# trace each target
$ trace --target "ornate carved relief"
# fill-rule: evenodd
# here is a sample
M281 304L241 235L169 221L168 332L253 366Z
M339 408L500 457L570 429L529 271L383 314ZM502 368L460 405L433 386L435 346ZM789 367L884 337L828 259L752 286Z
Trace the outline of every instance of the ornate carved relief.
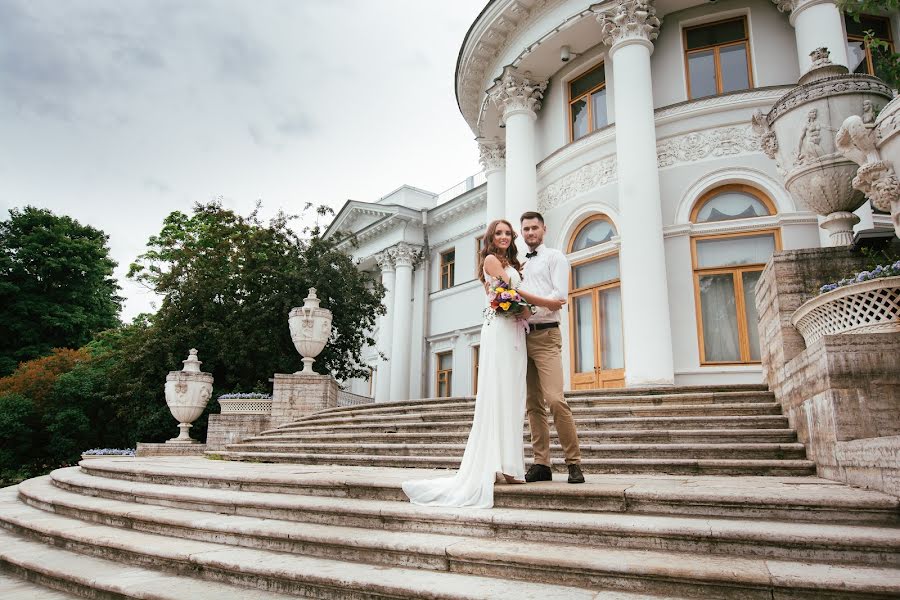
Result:
M395 266L395 252L393 248L389 248L373 256L380 269L384 272L393 271Z
M663 140L657 143L657 152L658 164L660 168L671 166L677 163L696 161L711 157L731 156L744 153L759 151L759 140L749 127L726 127L691 133Z
M602 12L597 15L597 19L601 26L601 40L608 46L612 47L627 41L636 40L652 41L657 38L661 22L656 16L656 10L649 1L639 0L619 0L615 9L609 12Z
M876 136L872 126L865 123L861 117L853 115L845 120L835 138L835 143L839 152L860 166L852 182L854 188L863 192L880 211L892 212L892 202L896 203L900 198L900 183L891 165L882 159L876 146Z
M479 142L479 160L485 172L501 169L505 168L505 144L497 140L486 140Z
M616 158L612 156L583 166L575 171L564 176L542 189L538 194L538 210L546 211L564 203L570 199L594 188L616 180Z
M548 82L534 78L527 72L523 73L512 67L506 67L498 81L487 91L490 97L500 110L501 114L505 116L508 112L516 110L524 110L536 112L541 108L541 101Z
M395 263L397 267L406 266L412 267L418 262L421 256L421 248L402 242L391 248L395 252L394 257Z

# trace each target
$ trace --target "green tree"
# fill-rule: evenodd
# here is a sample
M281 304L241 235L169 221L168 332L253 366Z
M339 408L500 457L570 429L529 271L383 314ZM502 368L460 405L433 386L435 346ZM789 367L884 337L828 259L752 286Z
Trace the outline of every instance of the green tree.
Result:
M315 363L317 372L330 372L340 379L369 376L359 354L365 344L375 344L368 334L382 310L383 287L368 274L360 271L348 256L336 248L337 241L324 238L318 225L297 234L290 226L293 217L281 214L264 224L255 211L246 218L215 203L196 204L191 215L175 211L166 218L160 234L150 238L147 250L131 267L129 275L164 296L159 311L151 318L147 333L132 350L128 374L120 378L131 386L130 397L151 401L141 381L152 387L158 403L161 396L161 377L166 371L178 369L191 347L198 348L204 371L213 372L217 393L270 389L268 380L275 372L294 372L300 368L300 358L291 341L287 320L291 308L302 305L310 287L315 287L323 306L333 312L333 336ZM147 414L151 426L159 421L151 414ZM317 209L318 216L327 216L328 209ZM165 418L166 430L171 429L171 417Z
M89 342L94 334L117 325L121 302L118 285L112 275L116 264L109 256L108 238L102 231L85 225L67 216L57 216L48 210L27 206L23 209L11 209L9 220L0 221L0 377L13 372L18 363L49 354L52 348L78 348Z
M871 30L866 30L864 44L871 50L876 74L894 89L900 88L900 54L894 52L887 40L881 39ZM895 12L900 8L900 0L838 0L838 6L852 18L856 23L860 23L863 16L873 14L885 14Z

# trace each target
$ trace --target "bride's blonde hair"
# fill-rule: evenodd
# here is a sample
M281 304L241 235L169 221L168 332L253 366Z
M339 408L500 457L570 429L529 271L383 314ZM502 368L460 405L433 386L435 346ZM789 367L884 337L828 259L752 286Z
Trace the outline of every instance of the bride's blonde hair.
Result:
M515 242L518 236L510 222L504 219L500 219L490 222L482 239L482 246L479 253L479 263L478 268L480 281L485 282L484 271L484 264L486 257L492 254L498 258L504 268L510 265L514 267L516 271L521 272L521 264L518 259L516 246ZM500 224L504 224L508 226L511 232L511 242L508 248L504 250L497 247L494 243L494 237L496 229Z

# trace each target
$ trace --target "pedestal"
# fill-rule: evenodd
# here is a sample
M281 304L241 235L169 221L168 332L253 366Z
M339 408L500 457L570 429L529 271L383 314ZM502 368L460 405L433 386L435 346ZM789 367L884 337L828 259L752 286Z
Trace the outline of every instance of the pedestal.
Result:
M337 406L338 385L332 376L328 375L294 373L296 374L274 374L271 419L270 427L276 427L296 420L311 413L328 408L332 408Z

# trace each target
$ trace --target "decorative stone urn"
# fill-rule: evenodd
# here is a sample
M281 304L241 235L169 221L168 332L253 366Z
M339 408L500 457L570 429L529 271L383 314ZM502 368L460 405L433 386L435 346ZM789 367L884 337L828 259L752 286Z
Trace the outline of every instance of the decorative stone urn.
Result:
M821 227L829 232L832 245L846 245L852 243L852 228L860 219L851 213L865 203L865 195L852 184L858 165L839 151L835 144L834 134L847 117L862 112L864 103L877 109L892 99L891 89L879 79L868 75L850 74L845 66L830 63L828 49L820 48L811 53L812 67L799 79L799 85L777 100L768 114L757 113L753 118L753 130L760 136L763 152L776 162L776 168L783 178L785 186L799 205L824 217Z
M820 295L806 302L795 311L791 318L792 323L802 335L808 347L822 336L842 333L859 334L900 331L900 276L894 276L869 280L840 287Z
M320 307L320 299L316 298L316 288L310 288L309 294L304 300L304 306L293 308L289 314L289 325L292 339L297 350L301 354L304 365L303 370L296 373L314 374L312 367L316 357L323 349L330 337L331 333L332 315L331 311Z
M860 115L853 115L847 118L838 132L835 139L838 150L846 157L860 166L853 180L854 187L864 193L877 209L890 213L896 236L900 236L900 183L893 167L900 164L900 96L886 105L875 119L875 105L864 102Z
M177 438L169 439L167 443L189 444L200 443L189 436L188 429L192 427L192 422L200 416L205 408L211 396L213 381L212 374L199 371L202 362L197 359L197 349L191 349L188 358L183 361L184 366L182 370L169 372L165 386L165 396L166 402L174 418L179 421L180 434Z

